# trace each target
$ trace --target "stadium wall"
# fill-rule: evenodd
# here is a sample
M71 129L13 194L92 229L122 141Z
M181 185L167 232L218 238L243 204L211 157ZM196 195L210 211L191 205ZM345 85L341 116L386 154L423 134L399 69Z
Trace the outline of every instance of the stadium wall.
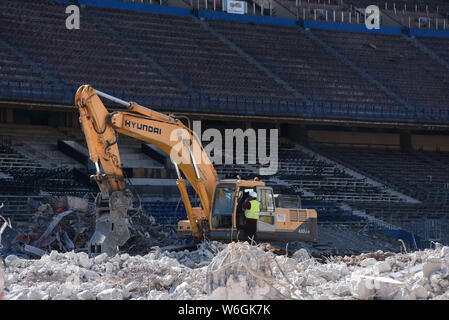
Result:
M298 24L304 28L317 29L339 31L353 32L364 33L385 34L396 35L400 35L402 31L400 27L393 27L383 26L379 29L367 29L365 25L361 24L357 24L341 23L320 21L308 20L299 20Z
M139 3L127 2L116 0L78 0L79 5L88 5L92 6L109 8L125 10L150 13L171 15L182 16L190 16L190 9L186 8L175 7L169 6L163 6Z
M311 141L323 143L340 145L342 146L347 145L379 147L407 148L410 147L416 150L431 151L449 151L449 136L441 134L415 134L405 131L396 133L374 132L346 131L318 130L308 130L306 136Z
M355 131L351 132L338 131L316 130L310 130L307 134L309 139L317 142L334 144L345 145L368 145L373 146L377 145L381 146L400 147L400 133L381 133L359 132Z
M432 151L449 151L449 137L441 135L431 135L417 134L411 136L411 143L413 148L417 150Z
M220 20L240 22L248 22L259 24L263 24L283 26L296 26L296 20L287 18L282 18L266 16L241 15L215 11L195 10L195 15L199 18L204 18L216 20Z
M410 36L428 37L445 38L449 38L449 31L445 30L440 30L422 29L418 29L412 28L407 30L407 34Z

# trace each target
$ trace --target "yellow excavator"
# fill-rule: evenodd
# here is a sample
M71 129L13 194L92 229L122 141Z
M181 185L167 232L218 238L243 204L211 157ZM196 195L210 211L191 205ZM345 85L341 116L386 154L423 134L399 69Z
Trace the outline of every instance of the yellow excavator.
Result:
M317 237L317 212L312 209L288 208L277 208L272 188L257 179L251 180L229 179L219 181L215 169L196 134L179 119L144 107L134 102L127 102L97 90L89 85L83 85L76 91L75 104L80 113L79 121L87 143L90 159L95 164L96 174L91 176L98 184L100 191L95 199L96 211L96 228L88 246L89 255L105 252L109 255L114 255L130 236L127 224L127 215L132 199L132 194L126 185L117 143L118 134L123 134L153 145L169 156L173 163L177 173L177 183L187 214L188 220L179 221L177 233L179 238L204 238L227 241L245 240L245 234L243 230L245 219L242 207L249 193L254 190L260 203L260 217L257 224L257 241L314 241ZM126 107L128 111L109 112L101 101L100 97L107 99ZM200 207L192 207L183 174L200 199Z

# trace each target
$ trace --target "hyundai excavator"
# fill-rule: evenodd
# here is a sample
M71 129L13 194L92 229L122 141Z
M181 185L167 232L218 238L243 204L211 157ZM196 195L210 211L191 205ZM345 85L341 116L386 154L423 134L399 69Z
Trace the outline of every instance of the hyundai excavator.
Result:
M176 183L185 206L188 219L179 221L177 230L178 238L208 239L224 241L245 240L243 204L250 192L255 190L260 205L260 215L257 225L257 241L315 241L317 236L317 213L314 209L284 208L275 207L275 200L272 188L256 178L252 180L231 179L219 180L215 169L196 134L179 119L172 115L167 115L142 106L134 102L128 102L99 91L88 85L83 85L76 91L75 104L79 111L79 120L88 147L90 160L95 164L96 173L90 177L98 184L100 191L95 199L96 215L96 227L88 245L88 254L93 255L105 252L109 255L116 254L129 238L130 234L127 224L127 216L132 200L132 193L126 184L118 147L118 134L122 134L155 146L170 157L177 173ZM107 99L126 107L127 111L108 112L100 97ZM188 194L185 178L198 196L200 201L200 207L192 207Z

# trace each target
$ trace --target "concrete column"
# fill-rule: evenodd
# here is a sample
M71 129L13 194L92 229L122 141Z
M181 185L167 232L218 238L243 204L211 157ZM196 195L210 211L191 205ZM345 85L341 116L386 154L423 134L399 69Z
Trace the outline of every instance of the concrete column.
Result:
M7 109L5 109L5 113L4 116L5 114L4 122L7 123L12 123L14 122L13 115L13 110L9 108Z
M412 149L411 136L410 130L401 130L400 133L400 148L404 150Z
M70 128L79 128L79 115L75 112L67 112L66 114L65 112L66 118L66 126Z
M284 138L288 138L289 128L289 124L285 123L279 123L279 121L276 125L277 130L278 128L279 137Z
M288 128L287 130L289 139L296 142L307 142L308 140L307 134L307 130L304 124L288 124Z

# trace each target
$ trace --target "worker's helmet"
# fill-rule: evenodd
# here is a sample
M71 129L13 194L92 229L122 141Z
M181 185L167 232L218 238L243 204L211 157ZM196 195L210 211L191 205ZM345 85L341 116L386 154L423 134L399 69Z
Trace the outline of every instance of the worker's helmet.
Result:
M251 191L250 194L251 197L257 198L257 193L255 191Z

